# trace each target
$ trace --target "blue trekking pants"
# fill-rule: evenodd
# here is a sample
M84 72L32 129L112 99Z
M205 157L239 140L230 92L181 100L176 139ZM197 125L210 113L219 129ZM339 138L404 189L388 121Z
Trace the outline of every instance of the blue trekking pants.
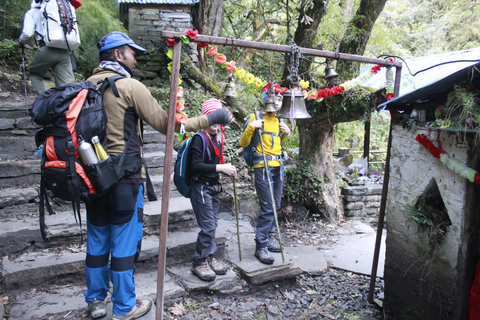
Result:
M139 185L127 183L119 183L107 195L86 205L87 211L87 236L86 277L87 289L84 293L86 302L91 303L94 299L101 300L106 298L109 287L109 279L113 285L113 292L111 297L113 304L113 314L120 315L127 313L136 305L135 285L133 277L134 269L134 264L140 252L143 233L143 185Z
M215 234L218 223L218 215L220 203L220 197L222 189L220 184L209 186L197 183L193 183L190 190L190 199L200 231L198 234L196 245L193 257L193 262L197 263L203 260L210 255L213 255L216 251L217 247L215 241Z
M255 175L255 188L256 190L260 208L260 213L257 221L256 232L256 250L267 247L268 243L268 239L270 235L275 233L275 220L270 189L268 183L267 170L263 167L254 169ZM270 167L270 179L272 184L275 203L277 212L281 207L281 201L283 189L283 180L281 176L282 168L280 167Z

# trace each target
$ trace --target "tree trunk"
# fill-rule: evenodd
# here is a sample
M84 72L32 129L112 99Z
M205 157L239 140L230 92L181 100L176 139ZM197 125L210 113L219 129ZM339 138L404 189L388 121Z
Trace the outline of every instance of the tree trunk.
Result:
M300 144L299 149L300 155L313 159L311 165L314 172L318 173L318 177L323 181L322 197L324 202L323 213L327 218L334 220L340 220L343 216L343 203L333 167L333 156L334 126L323 119L315 120L296 120L299 132L299 136ZM300 14L298 26L294 35L294 41L298 46L310 48L314 47L314 43L319 24L325 15L328 3L322 0L313 0L313 8L309 8ZM310 62L302 59L299 68L299 75L309 70L311 66ZM302 22L302 18L306 15L314 20L309 23ZM290 72L285 67L283 79L285 79Z
M224 6L223 0L211 0L210 4L208 8L207 17L206 34L213 36L220 36L221 34L222 26L223 22Z
M296 120L298 127L300 139L300 155L305 156L313 160L311 164L314 171L318 173L318 177L324 181L322 193L324 204L323 212L326 217L332 220L343 220L344 210L340 189L337 182L333 166L334 124L325 124L322 122L307 120Z
M298 47L313 48L314 42L319 25L326 13L328 2L323 0L313 0L313 8L308 8L300 14L298 21L298 25L294 35L294 42ZM310 69L311 62L301 59L299 69L299 75ZM289 64L289 55L286 55L285 66L282 79L286 79L289 74L288 66ZM306 16L307 16L314 20L308 23L304 20L302 20ZM291 86L287 83L282 83L283 86Z
M362 0L358 9L354 17L350 23L339 46L339 52L354 54L363 55L374 25L378 17L382 11L387 1L388 0ZM342 72L341 76L344 77L349 78L358 73L359 68L359 64L357 63L346 61L339 61L336 68Z
M341 220L344 216L344 209L339 186L335 175L333 163L334 124L342 120L333 118L326 112L319 112L317 108L325 107L324 103L315 103L316 112L308 111L313 115L312 119L304 120L296 120L299 132L300 145L299 150L300 155L305 156L312 159L312 169L323 181L322 195L324 200L324 215L328 218L335 220ZM363 54L375 21L385 5L386 0L363 0L340 44L339 51L343 53ZM305 11L313 20L310 25L299 23L294 37L295 43L301 47L312 47L318 24L325 14L326 6L323 1L313 0L314 7ZM340 61L337 65L337 73L340 70L343 79L350 79L355 73L348 67L355 64L345 61ZM309 70L311 64L307 62L300 65L299 74ZM334 99L329 98L329 104L336 103ZM335 106L329 105L324 109L327 111ZM313 104L307 102L307 107Z

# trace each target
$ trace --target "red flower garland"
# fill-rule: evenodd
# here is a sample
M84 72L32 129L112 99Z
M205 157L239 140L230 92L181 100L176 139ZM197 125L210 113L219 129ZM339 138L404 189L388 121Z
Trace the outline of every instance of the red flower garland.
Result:
M427 136L423 134L418 134L415 140L423 145L435 158L439 159L441 153L445 153L442 149L435 147L431 141L429 140Z
M418 142L424 146L435 158L440 159L441 154L448 154L442 149L434 146L433 144L425 134L420 134L414 139ZM470 181L476 183L474 184L480 185L480 175L476 171L473 177L473 181L469 179L470 178L465 175L460 173L461 176L466 178ZM458 173L457 169L453 170ZM445 163L446 164L444 161L440 160L440 161ZM449 169L453 169L450 166ZM467 169L469 168L464 167Z

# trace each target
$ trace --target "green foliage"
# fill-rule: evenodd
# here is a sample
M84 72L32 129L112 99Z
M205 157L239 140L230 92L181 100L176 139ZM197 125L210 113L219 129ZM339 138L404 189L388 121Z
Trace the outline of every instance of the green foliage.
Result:
M0 61L2 61L2 64L6 64L11 66L20 65L21 63L21 51L20 46L19 46L17 41L8 39L7 39L0 41Z
M295 166L286 170L285 173L285 180L283 194L283 198L288 202L303 205L314 213L318 213L321 212L323 205L323 198L321 194L323 187L322 181L316 172L311 169L311 160L301 157L294 159Z
M0 16L2 21L0 24L0 28L2 37L1 40L10 39L17 39L20 35L22 30L23 24L23 20L25 12L30 8L31 0L3 0L0 4Z
M463 50L480 46L480 38L479 34L480 26L480 6L475 1L463 0L447 2L434 0L417 1L413 0L402 1L398 0L389 0L374 27L368 47L367 54L378 54L387 53L399 55L404 58L415 57L452 51Z
M75 55L77 60L78 70L84 77L90 76L93 70L99 63L97 44L101 37L112 31L118 31L127 33L119 19L119 11L118 6L114 1L82 0L82 6L77 9L76 12L82 42L80 47L76 50Z
M447 231L447 227L452 224L445 206L442 199L437 185L430 183L429 190L422 195L413 206L408 205L405 207L405 211L408 216L416 222L417 226L417 231L427 232L429 243L433 248L443 240Z

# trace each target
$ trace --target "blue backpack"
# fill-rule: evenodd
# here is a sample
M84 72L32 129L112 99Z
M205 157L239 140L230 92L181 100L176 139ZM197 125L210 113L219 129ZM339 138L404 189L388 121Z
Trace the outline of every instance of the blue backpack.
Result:
M178 151L177 157L175 162L174 173L174 183L178 190L184 197L189 198L189 192L192 178L191 165L191 150L190 146L194 136L197 135L201 136L203 141L203 152L204 160L205 162L205 157L208 152L207 144L210 143L209 140L204 131L200 131L192 137L186 140L182 145ZM211 155L208 153L209 159L211 159Z

